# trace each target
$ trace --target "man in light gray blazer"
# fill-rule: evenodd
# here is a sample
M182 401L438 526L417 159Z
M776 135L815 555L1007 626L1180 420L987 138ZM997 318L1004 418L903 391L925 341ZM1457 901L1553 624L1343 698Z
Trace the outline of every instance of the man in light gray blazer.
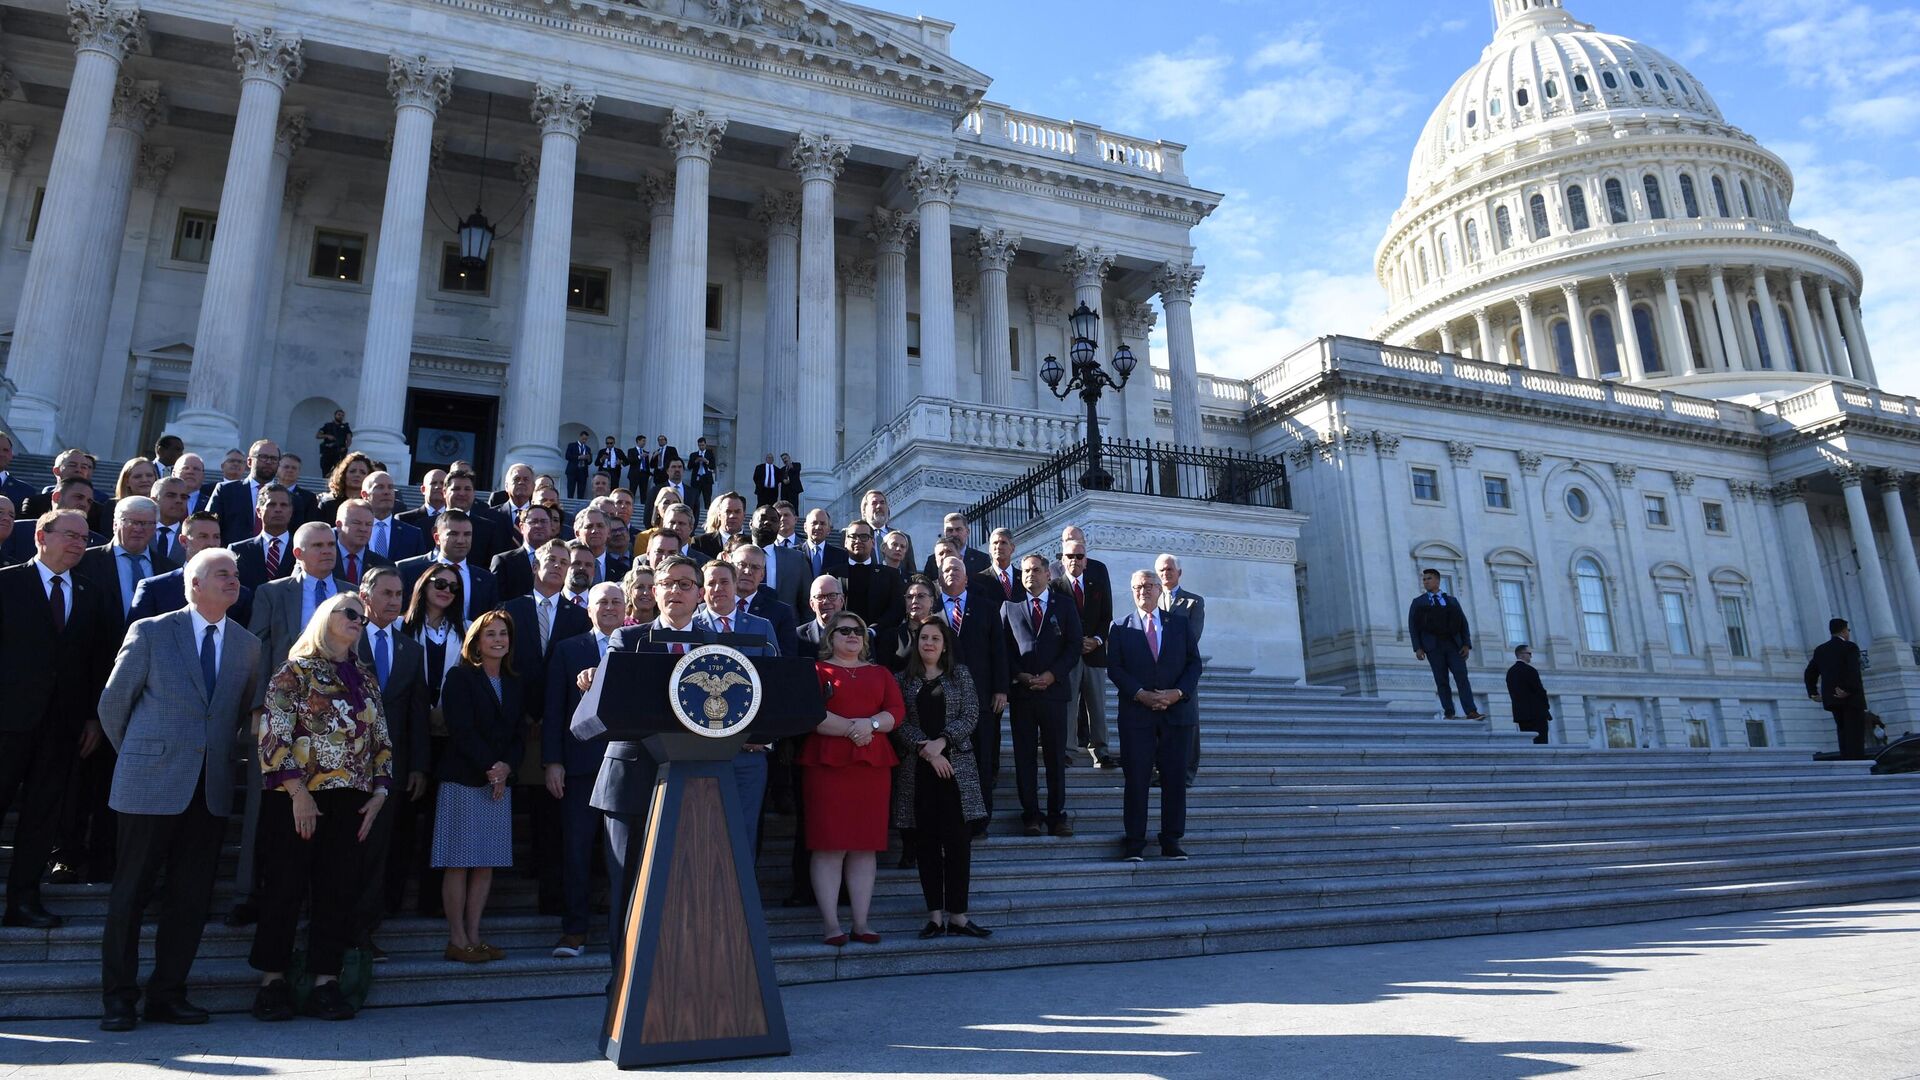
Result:
M1181 586L1183 571L1177 557L1169 553L1162 553L1156 559L1155 572L1162 584L1163 591L1159 606L1163 610L1178 612L1185 615L1194 641L1197 645L1203 637L1205 613L1204 598ZM1195 782L1200 758L1199 724L1195 723L1191 729L1187 761L1187 783L1189 787Z
M164 877L164 899L155 944L155 967L145 989L145 1019L178 1024L205 1023L208 1013L185 1000L184 988L206 921L235 784L236 734L249 730L262 679L260 642L226 615L241 590L236 560L227 550L212 547L194 556L186 567L189 607L131 625L98 705L103 732L119 755L108 803L119 815L119 857L102 944L102 1030L125 1031L135 1027L140 916L157 878Z

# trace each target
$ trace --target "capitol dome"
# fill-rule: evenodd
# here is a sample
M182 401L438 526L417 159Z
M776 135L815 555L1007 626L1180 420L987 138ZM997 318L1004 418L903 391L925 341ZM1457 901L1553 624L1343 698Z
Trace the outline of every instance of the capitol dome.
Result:
M1380 340L1591 378L1689 381L1689 392L1769 396L1823 377L1875 381L1858 318L1859 268L1830 240L1789 220L1793 180L1785 163L1727 120L1710 93L1690 72L1657 49L1580 23L1556 0L1493 0L1494 36L1477 63L1454 82L1426 123L1409 163L1407 194L1376 254L1376 275L1389 294L1389 310L1373 331Z

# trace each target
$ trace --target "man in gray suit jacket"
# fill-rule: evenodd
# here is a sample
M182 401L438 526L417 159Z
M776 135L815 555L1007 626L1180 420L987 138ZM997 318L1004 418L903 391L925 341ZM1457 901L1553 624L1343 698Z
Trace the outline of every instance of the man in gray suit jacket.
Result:
M233 798L236 732L248 730L263 679L260 641L226 617L241 588L233 555L217 547L197 554L187 565L189 608L132 624L98 704L103 733L119 754L109 804L119 815L119 857L102 944L102 1030L125 1031L135 1027L140 915L157 877L164 877L164 900L155 945L155 965L145 991L145 1019L187 1025L207 1022L208 1013L186 1001L184 990L210 907L220 850Z
M1196 646L1203 636L1205 613L1204 598L1180 586L1183 573L1178 558L1170 553L1162 553L1156 558L1155 571L1162 584L1163 590L1159 606L1163 610L1178 612L1186 616L1189 630ZM1188 787L1192 786L1196 779L1200 755L1199 727L1197 721L1191 728L1186 765Z

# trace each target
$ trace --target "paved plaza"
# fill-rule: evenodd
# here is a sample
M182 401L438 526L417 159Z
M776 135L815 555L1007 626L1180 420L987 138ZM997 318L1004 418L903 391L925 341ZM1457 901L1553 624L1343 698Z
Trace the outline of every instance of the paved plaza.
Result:
M1263 1078L1619 1078L1885 1080L1920 1075L1919 901L1898 901L1559 931L1110 965L1099 964L800 986L784 992L796 1049L790 1058L661 1071L690 1076L762 1072L797 1077L938 1077ZM615 1070L593 1054L597 1001L566 999L451 1007L372 1009L350 1024L305 1020L271 1030L233 1014L200 1028L143 1028L130 1035L105 1036L83 1021L10 1022L0 1036L0 1077L125 1080L178 1076L424 1079L503 1073L519 1078L611 1076ZM268 1037L309 1057L294 1062L260 1052Z

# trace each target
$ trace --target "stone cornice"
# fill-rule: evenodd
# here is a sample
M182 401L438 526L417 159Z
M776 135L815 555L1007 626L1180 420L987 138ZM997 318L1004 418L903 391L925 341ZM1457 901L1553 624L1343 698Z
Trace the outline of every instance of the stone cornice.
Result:
M1184 186L1158 183L1119 173L1074 170L1071 163L1035 157L1030 159L990 154L974 147L962 147L966 181L979 184L1086 203L1109 209L1163 218L1191 227L1199 223L1218 206L1224 195Z

